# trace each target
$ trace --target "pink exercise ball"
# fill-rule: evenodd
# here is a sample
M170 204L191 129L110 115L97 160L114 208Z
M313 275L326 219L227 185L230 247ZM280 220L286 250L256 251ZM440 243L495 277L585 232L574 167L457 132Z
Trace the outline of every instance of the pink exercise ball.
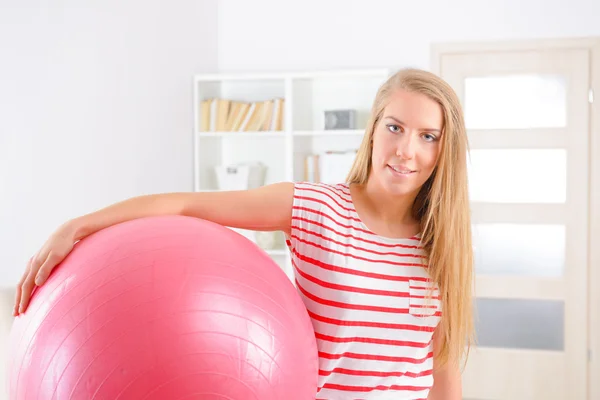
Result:
M233 230L210 222L188 217L170 216L139 219L116 225L98 232L79 242L63 262L54 270L46 284L36 290L26 313L16 318L11 332L9 389L11 400L61 400L65 399L106 400L144 399L149 400L201 399L214 400L315 400L318 374L318 359L314 332L306 310L292 283L274 261L253 243Z

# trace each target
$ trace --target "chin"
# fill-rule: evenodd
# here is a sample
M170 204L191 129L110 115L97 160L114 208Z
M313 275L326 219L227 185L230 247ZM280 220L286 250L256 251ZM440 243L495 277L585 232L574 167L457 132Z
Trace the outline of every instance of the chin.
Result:
M387 179L379 179L380 184L384 191L394 196L403 196L416 195L420 189L422 185L418 185L414 183L404 182L396 182L390 179Z

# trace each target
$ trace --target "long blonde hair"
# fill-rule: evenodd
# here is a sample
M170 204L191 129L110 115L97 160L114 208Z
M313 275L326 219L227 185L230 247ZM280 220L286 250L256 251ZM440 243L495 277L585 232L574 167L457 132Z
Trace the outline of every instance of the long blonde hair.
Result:
M438 103L443 110L443 130L440 155L434 172L421 188L413 205L412 213L421 225L422 245L427 255L428 273L439 288L442 311L441 326L444 334L441 348L435 350L437 363L443 364L451 360L458 362L464 357L465 362L474 335L473 330L472 301L473 255L467 175L467 162L468 142L462 109L456 93L445 81L431 73L416 69L403 69L391 76L379 89L373 104L369 121L355 160L347 179L348 184L366 184L371 172L372 154L371 142L375 129L392 94L399 89L420 93Z

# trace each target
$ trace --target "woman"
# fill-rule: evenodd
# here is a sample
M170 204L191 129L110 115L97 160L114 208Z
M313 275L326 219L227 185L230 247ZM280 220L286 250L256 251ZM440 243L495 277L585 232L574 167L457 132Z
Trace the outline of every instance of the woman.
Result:
M297 286L315 328L320 362L318 399L431 399L458 400L462 398L459 363L465 355L472 336L471 296L472 252L466 166L467 141L462 111L456 95L449 85L431 73L406 68L390 77L378 91L364 138L346 183L335 185L306 183L278 183L251 190L207 193L171 193L136 197L64 223L29 262L17 289L15 315L25 312L34 286L43 284L52 270L71 250L75 242L103 228L135 218L172 214L193 216L236 228L285 232L291 253Z

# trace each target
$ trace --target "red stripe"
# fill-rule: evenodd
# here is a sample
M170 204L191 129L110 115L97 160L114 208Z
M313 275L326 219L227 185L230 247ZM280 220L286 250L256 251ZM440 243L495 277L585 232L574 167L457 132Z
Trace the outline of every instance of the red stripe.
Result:
M328 219L337 225L343 228L356 230L357 231L375 236L376 235L372 232L363 228L358 227L351 225L346 225L336 220L328 214L318 210L311 208L300 206L292 206L293 210L303 211L316 214L324 218ZM292 219L297 218L293 214Z
M435 305L423 305L411 304L411 308L422 308L431 309L435 309L438 307Z
M351 234L347 234L336 230L320 222L306 218L297 216L292 216L292 221L296 220L302 222L317 226L323 229L328 230L336 234L337 236L349 238L359 241L371 244L382 247L397 248L397 247L402 248L411 249L422 250L422 247L414 245L409 245L398 243L389 243L379 242L362 238ZM343 226L347 228L353 228L350 226ZM412 238L409 240L413 240Z
M413 372L378 371L354 370L343 368L336 368L329 371L319 369L319 375L324 376L329 376L333 374L339 374L355 376L374 377L408 377L415 378L427 376L431 376L433 371L431 369L423 371L417 373Z
M349 292L376 295L405 298L411 297L408 292L400 292L384 290L369 289L365 288L361 288L345 285L336 284L324 281L313 276L299 269L295 262L292 259L292 264L298 273L299 274L306 279L322 287L330 288L331 289Z
M324 189L335 195L342 201L348 204L354 204L350 195L348 198L342 196L340 193L346 194L341 190L337 187L333 187L329 185L325 184L306 183L305 186L313 187L318 188ZM306 188L300 187L298 189L302 190Z
M332 200L337 206L346 211L352 212L356 211L352 208L343 206L335 199L328 193L326 193L323 191L311 188L304 188L303 191L317 193L321 195L325 196ZM310 197L306 197L298 195L294 196L298 199L310 199L317 200L317 199ZM321 201L320 199L317 201Z
M389 264L389 265L409 267L418 267L422 268L427 269L427 266L422 264L416 263L405 263L396 261L392 261L383 259L376 259L364 257L357 256L351 253L345 252L340 251L331 249L310 241L301 238L292 233L291 238L308 245L319 249L326 252L336 254L355 259L368 262L375 263Z
M363 222L358 218L341 214L339 211L334 208L328 203L322 200L310 197L301 196L297 195L296 198L300 200L304 200L321 204L325 206L340 217L346 219L348 219L357 222Z
M305 290L296 279L295 281L296 285L302 294L309 299L318 303L329 306L338 308L368 311L385 312L389 313L402 314L408 314L410 309L402 308L396 308L362 305L351 304L339 302L323 299L312 294ZM439 310L430 316L441 316L441 312Z
M430 317L436 314L418 314L414 312L411 312L411 315L414 315L416 317Z
M351 193L347 184L339 184L337 186L340 191L341 192L345 194L346 194L351 197Z
M429 346L430 342L422 343L424 342L405 341L385 339L374 338L366 337L338 337L322 334L315 331L315 337L318 339L330 342L337 343L357 343L378 344L383 345L403 347L420 348L425 348Z
M380 279L390 281L406 282L413 280L427 282L429 279L425 277L397 276L356 270L340 267L327 263L299 254L297 250L293 247L292 252L298 259L302 261L323 269L335 272L343 273L351 275L360 276L376 279Z
M334 325L343 326L370 327L376 328L391 329L405 330L429 332L433 332L435 329L434 327L413 325L405 324L383 323L379 322L359 321L351 321L335 319L326 317L316 314L308 309L308 313L311 318L318 321Z
M312 282L322 287L337 290L354 293L360 293L365 294L386 296L404 298L425 299L424 296L411 295L406 292L400 292L374 289L360 288L352 286L336 284L319 279L301 270L297 265L293 259L292 264L294 268L298 273L301 276L307 280ZM434 305L411 305L411 307L418 308L438 308ZM439 300L439 296L432 296L431 299Z
M421 286L414 285L410 285L410 287L411 289L424 290L436 289L435 287Z
M357 386L351 386L335 384L327 383L321 388L327 389L343 391L364 392L369 392L377 390L386 391L386 390L403 391L418 391L429 390L431 387L424 387L404 385L394 385L388 386L380 385L371 387Z
M293 227L297 230L319 238L325 241L333 243L340 246L349 247L356 250L378 255L385 256L407 257L416 258L420 258L424 259L427 258L423 255L411 253L382 252L361 247L356 246L348 243L343 243L330 238L314 231L309 230L296 226ZM297 237L296 235L292 235L292 237Z
M354 359L375 361L403 363L420 364L425 362L429 359L433 357L433 352L429 352L426 357L419 359L407 357L402 357L386 356L370 354L362 354L350 352L346 352L338 354L332 354L319 351L318 354L320 358L328 359L333 360L338 360L342 358L350 358Z
M325 305L344 309L348 309L370 311L383 312L401 314L408 314L410 309L404 308L394 308L362 305L350 304L339 302L323 299L312 294L308 292L303 288L296 279L296 285L303 295L309 299L318 303Z
M293 210L304 211L310 213L316 214L322 217L331 221L338 226L343 228L350 229L377 237L379 236L367 229L365 229L351 225L347 225L340 222L336 220L328 214L318 210L306 207L298 206L292 206ZM421 241L416 237L412 237L406 240L411 240L417 242ZM292 214L292 220L301 218L297 216ZM413 246L405 245L398 245L402 247L410 248ZM414 248L422 249L422 247L418 246L414 246ZM360 220L354 220L360 222Z

